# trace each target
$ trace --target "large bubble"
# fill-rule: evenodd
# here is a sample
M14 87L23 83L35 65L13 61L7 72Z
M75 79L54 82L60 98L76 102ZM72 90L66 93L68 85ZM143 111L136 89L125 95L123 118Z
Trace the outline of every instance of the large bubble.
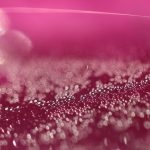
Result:
M0 39L0 48L3 52L6 58L7 56L7 59L14 59L14 61L17 59L24 59L22 58L29 54L32 48L32 43L31 41L23 32L15 30L9 30L9 31L4 34L6 35L1 36Z
M19 71L22 66L22 61L25 60L26 62L26 56L29 56L29 54L32 48L32 43L28 36L23 33L22 31L16 30L9 28L9 20L4 11L0 9L0 81L2 77L6 77L9 81L10 80L14 79L15 80L17 72Z

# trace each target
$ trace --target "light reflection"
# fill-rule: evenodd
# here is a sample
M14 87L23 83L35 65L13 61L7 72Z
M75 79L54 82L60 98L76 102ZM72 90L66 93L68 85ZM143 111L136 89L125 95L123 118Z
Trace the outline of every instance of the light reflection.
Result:
M9 27L9 23L8 19L6 15L2 9L0 9L0 35L1 37L4 33L5 35L5 33L8 29Z

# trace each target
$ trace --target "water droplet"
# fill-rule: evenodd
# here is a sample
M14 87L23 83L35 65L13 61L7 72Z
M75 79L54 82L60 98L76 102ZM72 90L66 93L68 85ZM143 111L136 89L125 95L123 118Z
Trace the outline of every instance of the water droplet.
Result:
M13 140L13 144L16 148L17 145L15 140Z

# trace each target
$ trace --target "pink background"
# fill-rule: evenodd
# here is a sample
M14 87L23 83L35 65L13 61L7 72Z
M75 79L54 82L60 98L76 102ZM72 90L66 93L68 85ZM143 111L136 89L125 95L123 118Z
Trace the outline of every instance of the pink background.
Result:
M150 40L150 19L144 18L122 16L102 15L63 13L54 13L36 14L30 13L26 14L20 13L8 13L11 21L11 27L22 31L30 37L33 42L34 47L33 52L36 52L36 54L46 54L64 56L95 56L109 57L116 56L137 55L137 53L144 56L149 54ZM140 15L150 15L150 8L149 10L150 2L147 0L130 0L125 1L121 0L79 0L54 0L56 1L46 0L1 0L0 7L42 7L47 8L78 9L100 11L105 11L114 12L135 14ZM143 54L143 48L147 52Z
M127 1L121 0L54 0L56 1L48 0L1 0L0 3L0 7L12 6L16 6L33 7L39 7L58 8L81 9L92 10L109 11L113 12L117 12L128 13L146 15L150 15L150 11L149 7L150 5L150 1L148 0L125 0Z

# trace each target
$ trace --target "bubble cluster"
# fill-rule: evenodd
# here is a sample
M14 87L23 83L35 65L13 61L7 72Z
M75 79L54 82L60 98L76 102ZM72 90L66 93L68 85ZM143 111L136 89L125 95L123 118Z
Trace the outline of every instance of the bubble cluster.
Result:
M1 149L46 149L55 150L59 149L63 150L78 149L86 150L95 149L109 150L120 149L141 149L150 148L149 142L150 128L150 65L148 62L132 61L126 62L119 60L110 60L104 61L96 59L59 59L47 57L49 58L35 58L27 62L15 75L10 76L9 82L0 85L0 145Z

